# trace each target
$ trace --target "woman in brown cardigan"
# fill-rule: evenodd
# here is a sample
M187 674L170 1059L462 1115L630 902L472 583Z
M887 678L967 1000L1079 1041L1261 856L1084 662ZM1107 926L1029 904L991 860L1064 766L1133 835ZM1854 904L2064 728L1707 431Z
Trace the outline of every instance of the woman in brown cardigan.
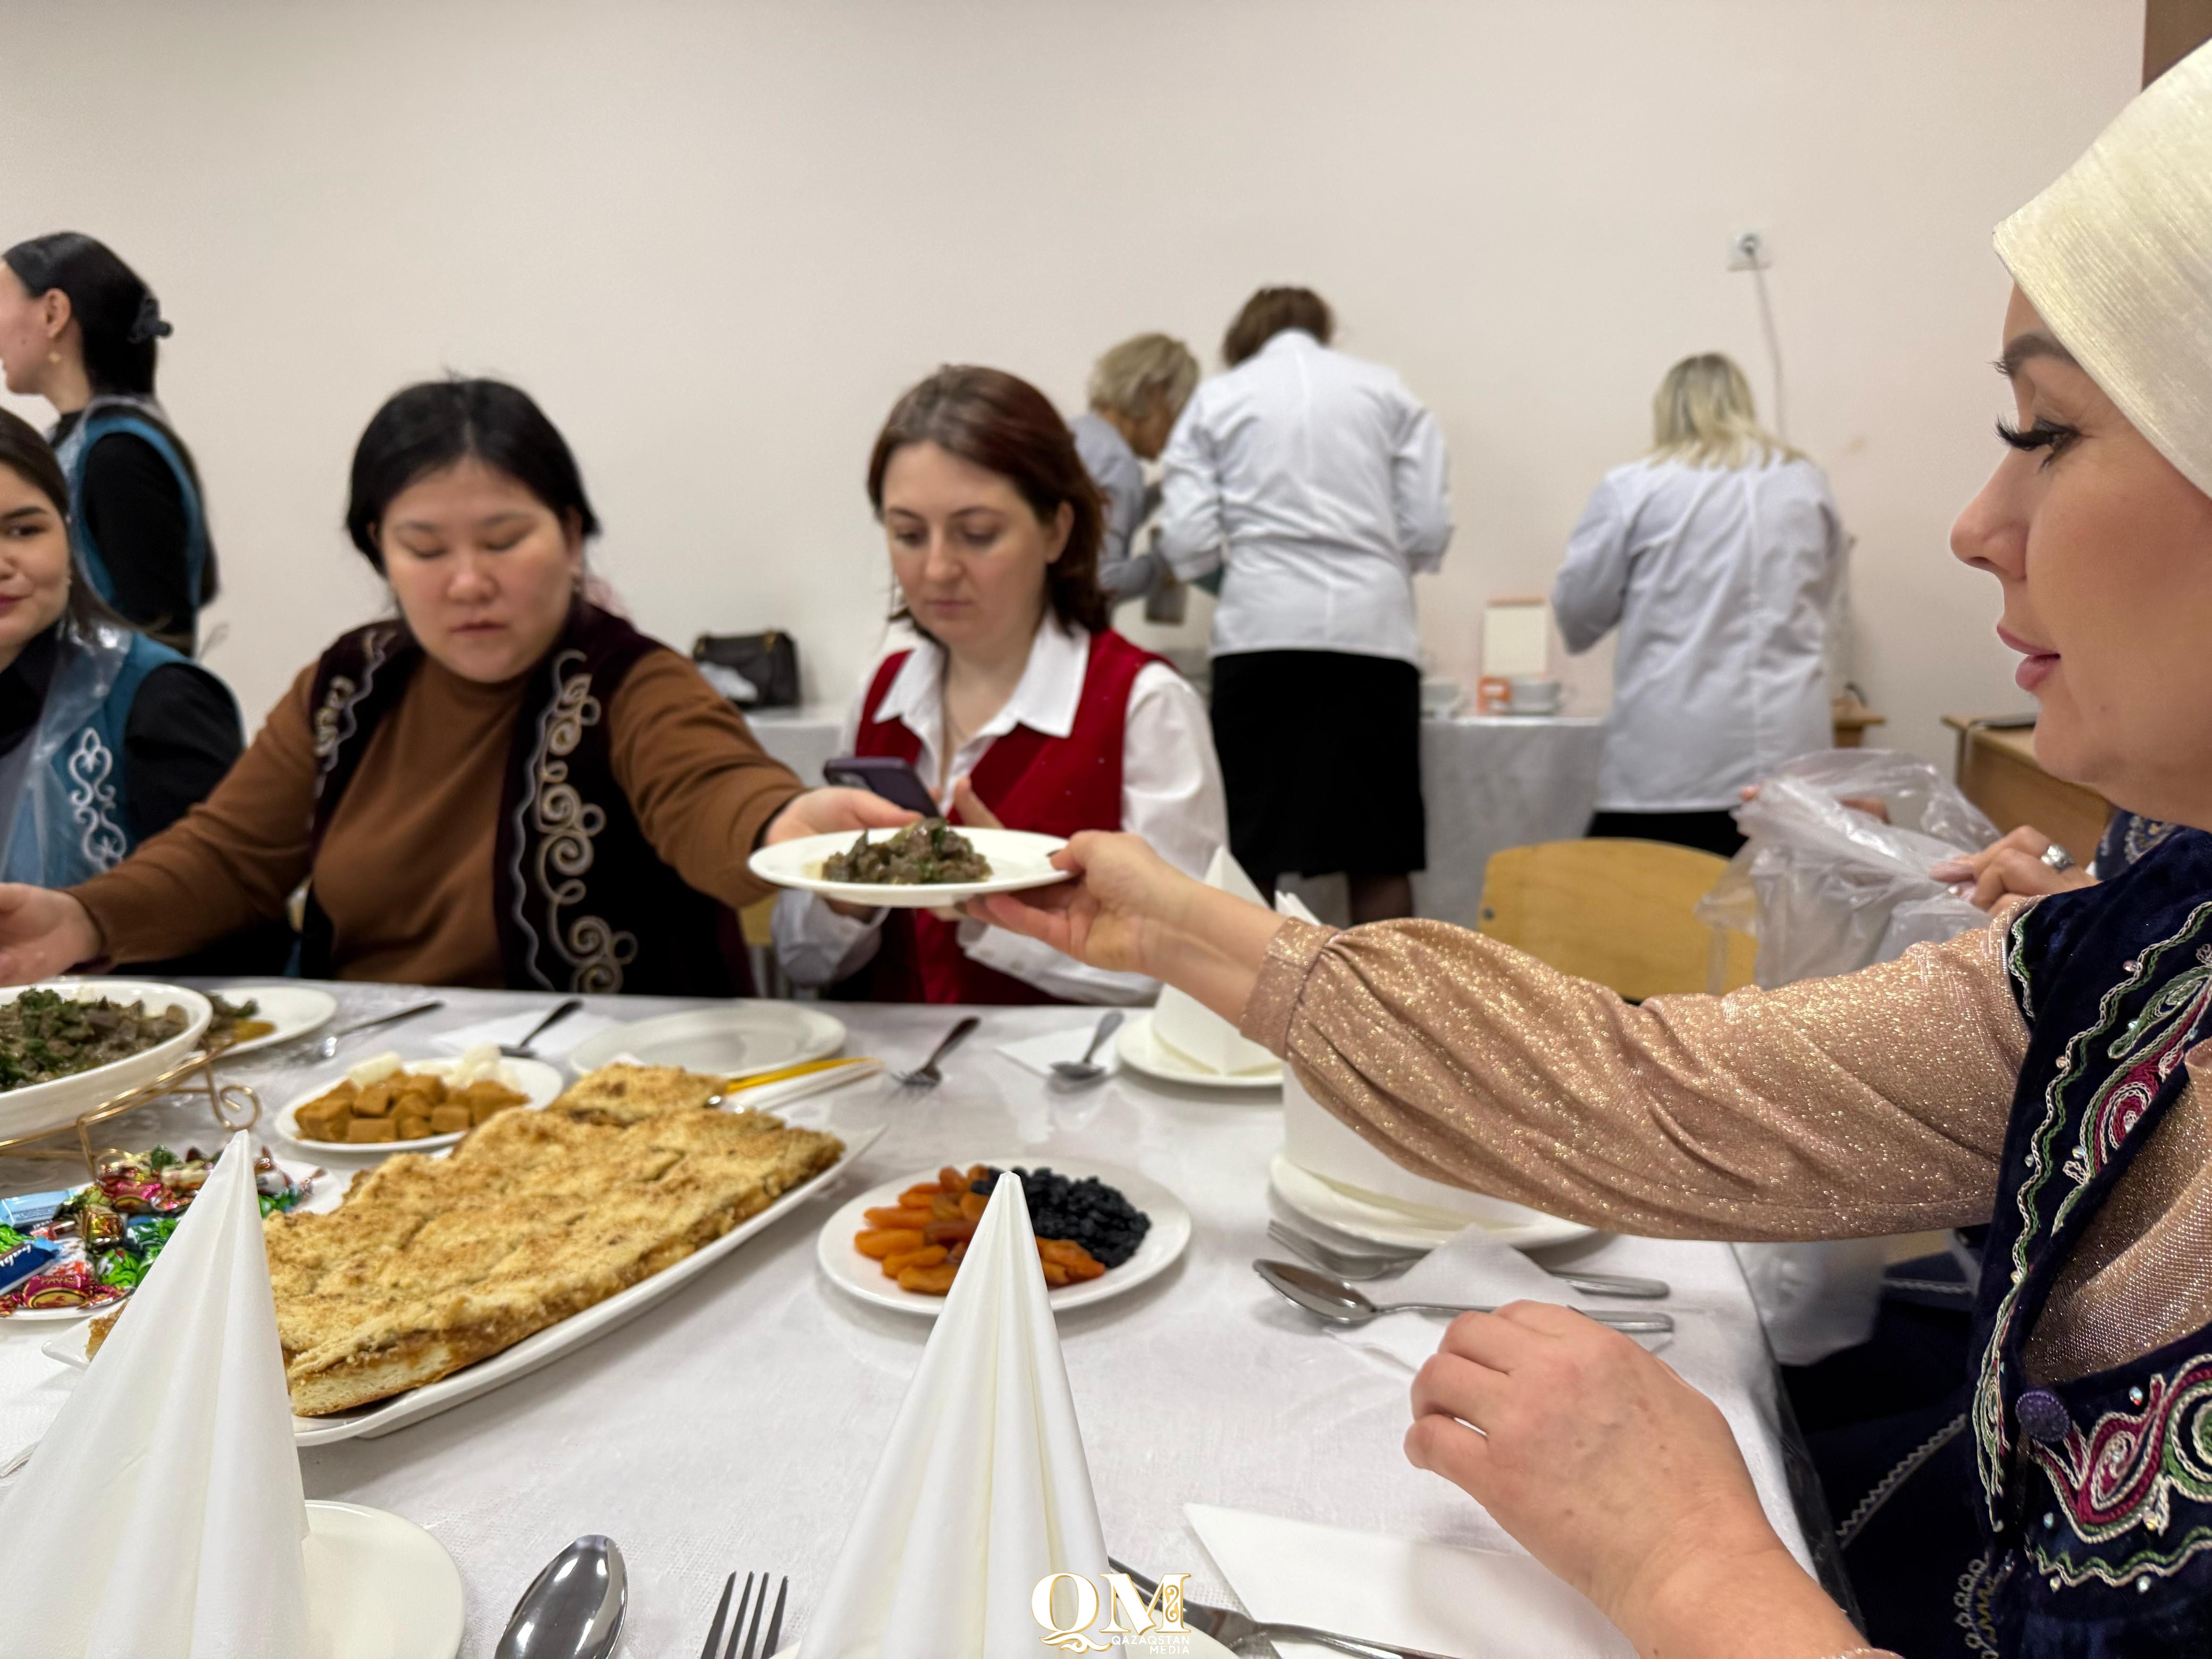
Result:
M746 863L762 842L911 819L865 791L805 790L684 659L584 597L584 544L599 528L568 446L526 394L495 381L455 380L408 387L377 412L355 453L347 524L355 544L388 580L399 616L346 634L301 675L226 780L200 807L112 871L65 891L0 884L0 981L27 982L94 960L143 961L176 957L283 913L290 893L309 881L301 967L309 976L610 993L722 994L733 991L731 911L767 894Z

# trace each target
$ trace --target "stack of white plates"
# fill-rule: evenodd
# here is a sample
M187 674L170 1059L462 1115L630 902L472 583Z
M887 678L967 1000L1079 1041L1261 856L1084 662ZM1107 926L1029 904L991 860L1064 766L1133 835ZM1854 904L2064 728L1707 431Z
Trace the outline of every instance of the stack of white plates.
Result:
M1176 1084L1248 1091L1277 1089L1282 1085L1283 1070L1279 1061L1247 1071L1223 1072L1213 1068L1164 1041L1157 1032L1154 1012L1148 1010L1133 1015L1121 1028L1116 1039L1119 1055L1124 1065L1156 1079Z

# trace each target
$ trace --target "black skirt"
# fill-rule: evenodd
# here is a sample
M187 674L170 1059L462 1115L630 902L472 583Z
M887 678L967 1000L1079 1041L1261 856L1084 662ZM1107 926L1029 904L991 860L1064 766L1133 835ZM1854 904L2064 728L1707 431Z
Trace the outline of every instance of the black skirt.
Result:
M1420 870L1425 864L1425 829L1419 769L1419 672L1413 665L1393 659L1322 651L1264 651L1218 656L1212 662L1212 726L1225 784L1232 853L1261 887L1282 874L1390 875Z

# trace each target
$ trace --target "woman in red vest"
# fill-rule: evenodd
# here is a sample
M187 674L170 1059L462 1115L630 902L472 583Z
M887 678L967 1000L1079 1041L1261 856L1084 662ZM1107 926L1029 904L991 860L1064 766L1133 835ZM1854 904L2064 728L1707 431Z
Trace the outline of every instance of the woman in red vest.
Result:
M1186 872L1200 875L1226 836L1224 799L1203 702L1171 667L1114 633L1096 577L1103 510L1067 428L1049 400L1029 383L995 369L951 366L910 389L892 410L871 455L867 490L886 537L901 605L894 615L920 638L882 659L848 720L843 752L906 759L956 823L1072 836L1085 829L1133 830ZM787 891L777 904L774 938L784 968L797 984L836 987L833 994L871 1000L1000 1004L1149 1001L1158 988L1149 978L1079 965L1036 941L925 911L857 909Z

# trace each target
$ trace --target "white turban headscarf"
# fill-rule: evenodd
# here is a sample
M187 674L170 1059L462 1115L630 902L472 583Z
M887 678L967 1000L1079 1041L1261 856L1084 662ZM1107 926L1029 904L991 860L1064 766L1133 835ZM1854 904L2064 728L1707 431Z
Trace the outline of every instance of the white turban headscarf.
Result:
M2212 495L2212 46L2206 45L2143 90L2063 176L1996 229L1996 248L2021 290L2057 338L2145 437L2200 489Z

